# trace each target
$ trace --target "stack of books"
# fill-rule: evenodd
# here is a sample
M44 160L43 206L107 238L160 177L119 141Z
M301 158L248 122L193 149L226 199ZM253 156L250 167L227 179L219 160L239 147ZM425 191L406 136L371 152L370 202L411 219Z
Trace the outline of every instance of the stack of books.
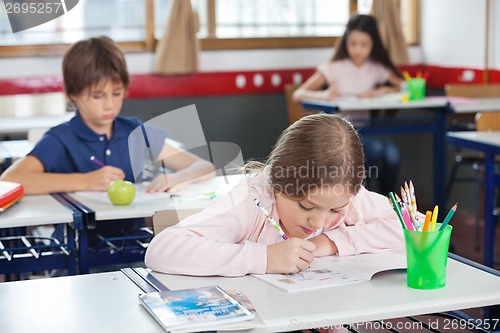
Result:
M24 189L22 185L14 182L0 181L0 213L5 211L23 198L24 194Z

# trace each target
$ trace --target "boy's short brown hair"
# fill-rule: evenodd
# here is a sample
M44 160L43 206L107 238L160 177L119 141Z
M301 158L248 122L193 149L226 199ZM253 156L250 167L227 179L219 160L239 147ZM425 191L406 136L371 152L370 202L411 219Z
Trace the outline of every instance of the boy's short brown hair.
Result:
M105 36L91 38L77 42L71 46L69 50L65 53L62 66L65 92L69 96L75 96L80 94L88 88L96 85L103 80L110 80L115 83L122 83L126 90L130 81L125 59L123 52L113 40Z

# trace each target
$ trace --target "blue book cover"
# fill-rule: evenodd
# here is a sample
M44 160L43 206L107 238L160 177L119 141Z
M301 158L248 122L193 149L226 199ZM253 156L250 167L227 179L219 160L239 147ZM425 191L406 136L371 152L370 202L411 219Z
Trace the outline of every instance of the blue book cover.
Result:
M211 286L198 288L146 293L139 296L141 303L156 320L168 331L199 327L203 328L250 320L255 318L254 314L239 302L232 297L218 286Z

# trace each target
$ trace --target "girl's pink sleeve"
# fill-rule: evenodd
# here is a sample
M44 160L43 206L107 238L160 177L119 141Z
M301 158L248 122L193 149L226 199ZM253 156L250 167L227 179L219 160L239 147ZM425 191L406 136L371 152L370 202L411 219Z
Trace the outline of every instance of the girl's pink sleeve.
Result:
M404 240L402 228L397 216L393 210L386 197L362 188L358 194L352 198L349 210L345 219L338 227L329 230L324 233L337 245L340 256L353 255L368 252L378 252L384 250L404 247Z
M330 72L329 68L330 64L328 63L322 63L316 67L316 70L322 74L325 79L328 83L331 82Z
M175 226L165 229L153 238L146 252L145 261L147 267L159 272L203 276L211 275L230 276L241 276L252 273L261 274L265 273L267 258L267 245L248 241L249 236L255 232L259 212L252 198L252 194L243 182L229 193L214 199L207 208L200 213L188 217Z

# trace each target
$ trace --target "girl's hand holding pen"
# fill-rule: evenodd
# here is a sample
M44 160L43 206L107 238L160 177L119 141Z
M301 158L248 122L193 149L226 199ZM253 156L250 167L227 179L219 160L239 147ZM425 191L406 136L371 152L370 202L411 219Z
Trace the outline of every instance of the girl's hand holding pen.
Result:
M295 273L306 270L315 257L313 253L317 246L312 242L307 240L296 238L289 238L291 239L267 246L267 260L266 273Z

